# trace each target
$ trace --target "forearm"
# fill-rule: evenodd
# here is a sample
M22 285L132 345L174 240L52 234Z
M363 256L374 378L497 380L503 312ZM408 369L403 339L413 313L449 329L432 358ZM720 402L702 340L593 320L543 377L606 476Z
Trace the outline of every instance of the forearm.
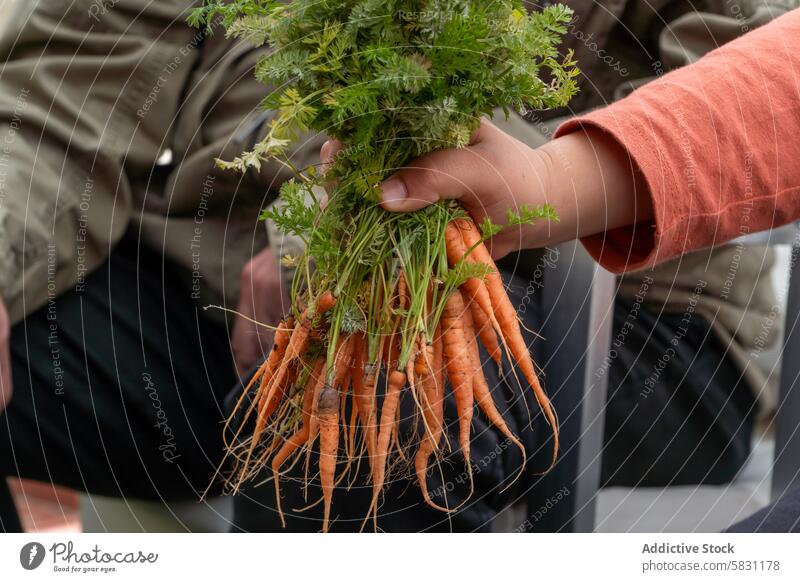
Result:
M625 99L560 126L553 141L534 150L485 121L466 148L435 151L409 163L382 184L383 207L390 211L412 212L440 199L458 199L476 221L505 222L508 210L547 203L553 206L561 220L510 228L491 238L491 253L497 258L511 251L581 238L591 254L608 270L619 272L647 267L684 253L800 218L800 139L800 9L727 44L696 62L636 90Z
M604 132L591 128L565 135L529 152L532 167L536 168L541 184L530 183L530 192L525 194L532 201L541 198L544 191L546 201L554 206L559 216L559 221L554 223L538 223L525 232L523 246L533 248L588 236L651 219L653 215L651 196L646 184L634 161L620 144Z
M800 91L796 80L800 69L800 11L796 10L770 24L721 47L694 64L678 70L633 92L629 97L610 106L566 123L556 133L558 142L572 132L606 133L617 145L623 161L632 160L641 173L641 184L652 203L652 220L637 216L627 228L610 220L607 228L576 229L592 255L610 270L618 272L649 266L692 250L721 243L741 235L763 230L800 218L800 169L796 163L800 154ZM610 216L617 211L630 214L630 201L620 209L609 208L632 193L584 183L579 208L566 206L561 218L574 215L579 219L593 212L603 212L603 197ZM573 170L566 173L571 177L587 170L571 161ZM598 177L589 165L591 180Z

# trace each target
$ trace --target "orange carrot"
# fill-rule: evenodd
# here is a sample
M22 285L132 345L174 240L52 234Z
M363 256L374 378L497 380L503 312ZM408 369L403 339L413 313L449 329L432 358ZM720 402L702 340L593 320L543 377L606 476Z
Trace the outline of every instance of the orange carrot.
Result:
M420 378L430 373L433 362L434 350L434 346L433 342L423 342L421 340L421 347L418 352L415 362L415 366L414 370L416 375Z
M318 316L323 314L329 311L336 305L337 301L332 292L330 291L326 291L320 295L317 299L313 315Z
M370 466L372 465L375 445L372 435L374 432L373 428L374 404L374 385L375 373L372 374L372 384L368 383L369 373L366 369L368 354L368 347L366 339L362 332L356 336L354 348L354 367L352 375L353 392L355 401L355 405L365 437Z
M489 318L476 302L469 301L469 310L471 314L474 325L482 344L496 364L502 371L502 353L496 333Z
M460 292L456 290L447 298L441 320L444 358L448 375L456 402L459 426L459 442L469 474L471 475L470 444L470 431L474 405L469 343L465 335L464 324L464 317L466 309Z
M354 454L356 454L355 448L356 440L356 432L358 421L358 409L354 395L351 399L351 412L348 427L348 436L347 443L348 459L350 460ZM351 377L357 372L353 371L352 370ZM343 397L343 401L347 400Z
M324 503L324 518L322 531L327 533L328 529L332 497L335 480L339 434L339 407L340 393L330 386L326 386L320 395L318 404L319 420L320 446L319 464L320 480Z
M377 452L377 436L378 430L377 411L377 407L375 403L377 378L380 367L379 363L365 364L365 374L363 391L365 395L367 406L365 414L367 418L367 424L365 425L366 439L373 482L375 478L375 456Z
M281 502L279 486L279 475L281 467L288 457L308 440L311 415L311 409L315 394L324 383L324 358L319 358L306 386L302 406L302 413L300 426L296 432L288 438L282 447L274 456L271 464L273 475L277 508L283 527L285 527L285 522L281 507Z
M377 509L377 501L385 480L386 462L390 442L396 420L396 413L398 408L401 392L406 382L406 373L396 369L390 373L388 385L381 410L375 462L373 489L372 509Z
M228 449L232 449L235 445L228 440L228 431L234 419L238 410L254 385L263 377L266 371L266 361L255 372L235 404L233 411L226 420L225 427L223 434L224 443ZM233 441L235 442L245 425L245 422L254 408L255 397L254 397L245 416L245 420L239 423L239 427L233 436Z
M433 355L428 368L428 372L423 378L421 383L426 424L426 432L415 457L415 469L425 502L437 509L447 511L447 509L433 502L429 494L427 486L427 472L430 455L436 451L443 431L444 384L442 364L442 340L438 329L433 344Z
M234 412L231 416L232 419L244 400L256 382L259 382L259 387L255 395L251 400L251 408L245 416L240 425L244 425L251 412L262 397L267 384L285 355L291 335L294 319L290 316L281 320L276 330L272 347L269 355L261 364L248 383L234 408Z
M532 361L521 331L514 307L507 295L501 278L495 264L486 247L481 241L481 236L474 224L468 220L462 219L457 222L466 245L476 245L473 254L476 260L490 266L491 270L486 279L486 288L488 289L495 315L505 342L514 360L519 366L532 389L537 401L553 431L554 437L554 442L551 466L556 462L559 444L558 431L558 422L552 404L540 384Z
M466 335L470 338L471 357L473 373L473 392L474 400L491 424L497 427L503 435L521 451L523 468L526 462L526 450L522 444L509 428L494 403L490 389L481 368L480 354L474 332L474 326L471 313L467 311L465 318Z
M498 323L495 318L489 293L483 281L475 277L470 277L459 287L464 293L471 310L479 319L482 324L478 329L481 333L481 340L498 366L502 366L502 355L497 344L497 336L490 332L501 333ZM451 267L457 264L462 258L467 261L476 262L473 254L467 255L468 248L462 235L461 228L462 219L449 223L446 228L446 249L449 263ZM480 309L481 313L476 314Z
M250 464L250 460L260 441L268 418L281 399L275 399L275 406L270 408L270 397L276 396L278 392L283 393L292 380L290 371L295 369L292 361L304 351L307 340L307 327L302 332L303 326L298 326L290 331L289 325L294 318L288 318L279 324L275 336L272 350L262 366L264 370L257 393L240 426L243 427L253 410L257 411L256 423L243 467L246 469ZM240 476L240 480L246 476L244 472Z
M397 288L398 292L398 305L401 310L405 309L407 307L409 299L407 282L403 271L401 270L398 276Z
M345 377L349 370L350 354L352 353L352 336L343 337L339 337L339 346L336 354L334 360L332 373L333 377L330 387L338 390L341 386ZM308 471L310 460L311 446L318 436L319 422L319 399L316 397L312 405L312 412L310 421L309 436L309 445L306 458L306 471ZM331 371L329 371L328 376L330 376Z
M258 422L257 423L261 428L256 427L256 432L260 432L263 428L266 422L282 401L290 387L296 378L298 370L297 362L291 363L288 372L282 379L281 384L273 383L268 394L264 396L259 404Z
M305 352L308 344L310 325L307 319L294 328L282 359L278 368L274 375L268 379L268 385L264 389L268 395L273 386L283 386L290 369L290 365ZM263 431L264 420L260 424L260 430L254 431L248 455L248 462L253 451L260 441Z
M268 378L272 375L277 368L279 364L283 359L289 344L291 338L294 318L290 316L283 319L279 324L275 332L272 347L269 355L263 364L264 375Z

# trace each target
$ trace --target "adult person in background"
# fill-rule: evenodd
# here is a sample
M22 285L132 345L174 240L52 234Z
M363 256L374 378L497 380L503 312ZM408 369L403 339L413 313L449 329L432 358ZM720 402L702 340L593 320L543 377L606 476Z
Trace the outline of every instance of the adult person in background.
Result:
M230 157L247 148L263 90L251 77L257 55L250 47L198 32L185 23L187 2L175 0L133 0L111 4L92 1L16 1L0 32L0 144L0 374L0 484L9 476L29 478L98 494L153 499L196 499L209 484L222 456L223 398L237 380L269 347L269 339L243 319L230 320L202 307L213 304L234 308L265 323L276 322L282 313L282 287L277 260L257 213L270 201L283 177L278 166L266 164L259 174L235 175L216 170L214 157ZM320 145L312 140L296 154L299 165L312 163ZM20 524L7 522L0 528L14 531Z

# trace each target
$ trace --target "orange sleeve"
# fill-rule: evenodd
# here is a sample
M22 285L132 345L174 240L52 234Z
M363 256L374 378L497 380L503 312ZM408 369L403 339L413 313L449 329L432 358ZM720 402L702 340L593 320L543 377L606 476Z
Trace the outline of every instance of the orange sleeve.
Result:
M650 266L698 248L714 245L748 233L768 229L800 218L800 8L713 51L695 63L672 72L648 84L606 108L567 121L557 129L556 137L586 126L608 133L627 151L643 175L653 202L654 220L587 237L582 242L595 259L612 272L618 273Z

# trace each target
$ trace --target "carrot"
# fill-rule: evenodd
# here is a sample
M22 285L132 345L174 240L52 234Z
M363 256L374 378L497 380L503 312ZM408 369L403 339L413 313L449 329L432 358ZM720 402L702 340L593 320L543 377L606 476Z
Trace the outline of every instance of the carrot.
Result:
M401 270L398 276L397 288L398 292L398 305L401 310L405 309L407 307L409 299L409 295L407 282L403 271Z
M339 346L334 361L332 373L333 377L330 387L338 390L342 384L349 369L350 355L352 351L352 335L339 339ZM312 404L312 412L310 421L309 444L313 444L318 435L319 425L319 398L316 398ZM306 470L308 470L310 460L311 446L309 446L306 458ZM331 371L327 374L330 375Z
M236 414L238 410L254 385L263 377L266 371L266 360L255 372L243 391L236 403L232 412L226 421L223 433L224 443L229 450L233 449L236 445L228 440L228 431L232 422L236 418ZM236 441L238 437L245 425L245 422L254 407L255 397L250 405L249 409L243 421L239 423L239 427L233 436L233 441Z
M386 462L390 442L396 420L396 414L402 389L406 382L406 373L396 369L389 374L389 381L381 411L374 471L372 509L377 510L377 501L385 480Z
M470 448L470 431L474 405L470 356L470 347L464 331L464 317L466 309L460 291L455 291L447 298L441 320L442 324L443 350L446 368L456 402L459 426L459 442L469 474L471 475Z
M313 315L318 316L324 314L332 309L337 304L337 300L331 291L324 291L317 299Z
M415 362L415 367L414 369L415 373L418 377L422 377L431 372L431 367L433 364L434 350L434 346L433 342L423 342L420 339L422 347L419 350Z
M348 459L351 459L355 453L356 439L356 432L358 421L358 408L355 401L354 395L351 399L351 412L348 427ZM354 370L352 374L356 374Z
M244 400L256 382L260 381L259 388L251 401L251 411L250 409L240 424L240 430L244 425L252 410L261 398L267 383L284 357L291 335L294 319L290 316L281 320L276 330L272 347L269 356L265 359L251 378L237 402L231 415L228 422L233 418ZM237 437L239 433L237 430Z
M339 436L339 408L340 392L327 385L320 394L318 406L320 442L319 468L321 485L324 503L324 509L323 532L327 532L328 528L335 477Z
M266 422L282 401L288 389L292 384L296 378L298 370L297 362L290 364L288 373L283 377L280 385L274 382L268 394L263 398L259 404L259 411L257 419L257 423L261 428L256 428L256 432L261 432Z
M274 456L271 464L273 475L277 508L283 527L285 527L285 522L281 507L279 484L280 469L286 459L308 440L312 405L315 394L324 383L324 359L319 357L305 389L302 406L302 412L300 426L296 432L288 438L282 447Z
M522 455L522 468L526 463L526 451L523 445L510 429L500 413L495 406L491 392L485 377L481 370L481 363L479 350L474 334L474 326L471 313L467 311L465 318L466 335L470 338L471 357L473 373L473 398L490 423L498 428L503 435L519 449Z
M537 401L553 431L554 437L554 442L551 466L556 462L559 444L558 423L552 404L540 384L528 350L521 332L515 309L505 291L504 285L495 264L481 238L476 226L470 220L460 219L457 222L462 234L465 244L476 247L473 252L475 259L491 267L492 271L487 275L485 283L490 296L496 319L499 325L505 342L511 354L533 391Z
M303 326L297 326L291 332L285 322L280 323L276 332L272 350L262 366L264 370L258 390L254 399L240 426L243 427L253 410L257 411L256 423L243 466L245 470L240 476L239 485L246 476L246 470L263 434L268 419L282 398L286 388L293 380L292 371L297 369L293 366L293 359L298 356L304 351L307 340L307 326L302 332ZM276 394L280 394L280 398L275 398ZM270 401L274 401L274 405L270 405Z
M495 362L500 370L502 370L502 353L496 333L489 318L476 302L469 301L469 309L473 322L481 342L481 343Z
M268 379L268 385L264 389L268 395L273 386L282 386L286 380L285 376L288 374L290 367L293 361L301 356L307 347L309 338L310 326L308 319L304 319L300 324L295 327L293 331L277 370L273 376ZM263 431L265 420L261 423L260 430L254 431L248 455L248 462L253 451L260 441Z
M372 436L374 408L374 382L375 376L374 371L367 372L366 367L366 362L368 355L368 346L364 334L360 333L356 336L354 348L354 368L352 374L353 393L355 404L354 409L357 409L360 421L365 437L370 466L372 465L375 445ZM370 373L372 372L372 384L368 382Z
M375 457L377 450L377 434L378 430L377 409L375 402L376 388L376 384L380 367L379 363L365 364L364 392L367 404L365 414L367 418L367 423L365 426L367 447L369 456L369 460L373 481L375 480Z
M351 452L349 446L349 438L348 434L349 426L347 422L346 412L347 400L351 383L352 371L351 361L340 364L344 366L344 375L342 383L339 388L340 396L339 400L340 406L339 415L344 433L344 449L345 455L350 461L351 457Z
M388 386L381 412L381 424L378 435L378 456L377 479L381 484L381 489L385 478L386 463L391 445L395 448L402 459L406 460L399 441L399 405L400 393L406 382L413 379L413 367L410 360L406 363L406 370L402 372L400 362L402 333L397 329L401 326L402 313L395 319L394 331L388 347L389 357L387 361L387 369L393 370L397 369L402 375L403 379L400 383L400 375L394 375L394 372L390 373ZM402 311L409 305L409 291L404 272L401 268L398 276L396 301L398 309ZM385 447L381 448L384 441L386 443Z
M264 377L268 379L272 376L280 363L283 359L289 344L291 337L294 318L290 316L280 322L275 332L274 337L273 344L269 355L260 368L263 372Z
M492 330L500 334L499 325L495 318L490 295L483 281L475 277L470 277L459 287L465 293L467 301L471 309L482 324L478 329L481 334L481 340L485 347L500 368L502 365L502 357L497 340L497 336L492 334ZM448 263L452 267L462 260L475 262L475 256L466 254L468 250L460 228L461 220L449 223L446 229L445 238Z
M442 340L438 329L433 344L433 355L430 361L427 372L421 383L425 418L426 422L426 432L415 457L415 469L425 502L438 510L449 511L431 500L427 486L427 472L430 455L437 450L443 429L444 381L442 371Z

